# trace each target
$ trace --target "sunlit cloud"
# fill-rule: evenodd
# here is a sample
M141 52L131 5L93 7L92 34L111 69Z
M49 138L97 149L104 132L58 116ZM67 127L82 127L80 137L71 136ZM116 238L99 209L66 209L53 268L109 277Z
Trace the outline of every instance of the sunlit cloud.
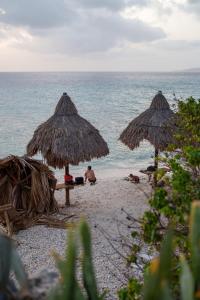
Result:
M6 13L6 11L1 8L0 9L0 15L5 15Z
M28 43L33 41L33 37L23 28L15 28L15 27L3 24L0 24L0 45L4 47L7 46L20 47L18 46L24 45L24 46Z

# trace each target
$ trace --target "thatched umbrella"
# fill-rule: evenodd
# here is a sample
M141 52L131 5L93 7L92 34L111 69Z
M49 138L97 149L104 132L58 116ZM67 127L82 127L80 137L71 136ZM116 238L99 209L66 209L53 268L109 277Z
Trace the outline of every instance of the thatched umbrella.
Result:
M74 104L66 93L63 93L63 95L60 99L57 105L54 113L47 121L43 123L36 129L32 138L27 147L27 153L30 157L40 151L49 166L61 168L65 167L65 175L69 174L69 164L73 165L77 165L81 162L89 161L94 158L99 158L109 154L109 150L107 144L102 137L97 129L86 120L79 115ZM70 205L69 198L69 190L66 188L66 205Z
M120 136L120 140L132 150L139 146L140 142L144 139L148 140L155 148L155 166L157 169L158 165L157 159L159 151L165 150L169 144L173 142L173 132L172 128L173 124L171 121L175 114L171 109L166 99L160 90L155 96L152 101L150 107L129 123L128 127L124 130ZM170 125L171 128L169 128L169 123Z

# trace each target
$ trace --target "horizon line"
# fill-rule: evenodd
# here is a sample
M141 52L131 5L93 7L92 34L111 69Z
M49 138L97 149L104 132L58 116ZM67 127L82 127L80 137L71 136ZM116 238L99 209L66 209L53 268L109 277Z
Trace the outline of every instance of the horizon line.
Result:
M190 73L194 72L195 73L200 73L200 68L189 68L191 69L172 70L156 70L152 71L148 70L149 71L141 70L132 71L128 70L8 70L0 71L0 73L182 73L186 72Z

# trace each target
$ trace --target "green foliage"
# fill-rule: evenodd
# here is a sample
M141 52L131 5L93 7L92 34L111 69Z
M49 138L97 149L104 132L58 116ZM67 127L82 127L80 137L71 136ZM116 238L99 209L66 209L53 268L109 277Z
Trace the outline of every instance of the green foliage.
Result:
M169 232L163 243L161 251L160 258L156 258L152 261L150 266L149 273L146 277L144 287L144 300L154 300L167 299L171 299L170 284L169 284L171 276L171 265L172 263L171 259L172 255L172 232Z
M185 239L188 231L187 224L191 203L194 200L200 200L200 112L200 102L190 97L186 102L180 101L179 103L178 118L178 129L175 137L176 141L175 146L171 148L173 149L177 148L177 143L180 147L179 154L175 155L169 153L165 159L165 163L171 168L172 174L172 178L169 180L168 189L160 188L156 189L152 199L150 201L150 210L145 213L142 219L142 237L145 242L154 244L160 249L160 242L163 238L168 227L171 223L176 229L176 240L181 251L186 250L187 246Z
M0 298L3 297L7 297L7 299L17 299L18 296L21 299L29 295L28 288L28 279L21 261L16 250L12 241L9 237L2 235L0 235ZM19 287L18 289L14 282L11 278L11 273L14 273L16 281L18 282Z
M178 114L177 112L178 120L178 130L176 138L179 143L180 146L183 147L186 145L189 145L195 147L199 147L200 139L200 100L195 100L192 96L185 101L179 101L178 108Z
M191 221L189 234L188 239L190 243L191 253L191 257L188 262L182 254L180 257L179 262L180 268L180 272L178 280L179 284L179 288L178 297L174 298L173 294L172 285L173 285L172 278L172 271L171 267L173 262L172 255L174 252L174 245L173 241L174 235L170 230L168 233L165 240L163 241L160 256L156 258L151 262L148 274L145 279L144 288L144 300L171 300L175 299L188 300L192 300L199 299L200 291L200 286L199 281L200 275L200 201L192 203Z
M129 280L127 287L123 288L118 292L119 300L139 300L141 296L142 284L137 280L133 278Z
M191 251L192 269L194 276L194 278L198 286L200 287L200 271L199 273L200 267L200 228L199 224L200 216L200 202L197 202L197 201L193 203L191 214L191 222L190 231Z
M52 291L49 297L50 300L102 300L106 297L104 292L101 296L98 291L97 286L92 260L91 237L88 225L85 221L82 221L79 230L76 235L73 231L69 232L68 241L68 246L66 252L65 259L60 258L58 255L55 255L56 262L61 275L61 281L57 287ZM77 235L80 235L83 253L82 254L81 262L83 282L83 288L81 289L78 281L76 276L77 262L78 258L77 251Z
M173 241L176 251L172 257L171 262L172 277L170 281L170 286L163 281L162 297L157 299L170 299L172 297L180 298L180 291L179 287L180 283L180 272L182 272L181 282L183 282L184 276L190 278L188 269L184 260L180 263L176 253L183 253L186 260L189 260L191 256L194 257L200 255L200 250L189 246L188 234L189 230L188 226L191 204L195 200L200 200L200 101L190 98L185 101L179 101L176 123L177 123L177 130L175 134L175 144L170 146L169 151L162 160L166 165L170 167L172 174L170 178L165 179L165 188L155 188L153 196L149 201L150 209L145 212L143 216L138 222L138 238L142 241L144 245L148 244L151 250L152 256L156 251L160 252L162 242L166 235L170 227L174 227L174 234ZM194 272L196 281L200 286L200 275L197 281L197 273L200 274L200 264L192 265L193 274ZM136 259L131 262L137 264L137 258L140 254L132 251L127 259L129 261L132 256ZM157 285L156 280L156 274L150 286L151 289L153 284ZM133 243L135 246L135 238L136 234L134 232L133 237ZM191 245L200 245L197 241ZM163 174L158 173L159 180ZM143 265L145 275L146 264ZM195 240L195 234L191 237ZM171 294L168 292L171 287ZM155 299L148 296L148 299ZM178 153L174 151L178 148ZM181 271L184 267L185 272ZM133 297L131 300L138 299ZM200 262L200 259L194 260Z

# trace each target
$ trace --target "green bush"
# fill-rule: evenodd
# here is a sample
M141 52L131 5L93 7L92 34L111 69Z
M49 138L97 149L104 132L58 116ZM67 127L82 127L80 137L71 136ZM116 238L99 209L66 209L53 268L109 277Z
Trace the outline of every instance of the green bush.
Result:
M86 222L82 221L79 228L79 232L69 232L68 243L65 260L61 258L57 255L55 255L57 265L61 275L61 279L58 285L51 293L48 300L104 300L105 293L101 294L100 295L98 291L92 259L91 237L89 228ZM76 276L77 263L78 259L77 250L77 236L80 236L80 239L82 247L82 256L81 260L82 276L82 288L81 288Z
M161 253L159 258L154 259L151 263L149 268L149 272L145 279L144 288L144 300L152 300L150 299L159 300L163 299L170 300L174 299L189 300L194 300L200 298L200 202L195 201L192 205L191 218L189 231L189 235L188 239L191 255L188 261L185 259L184 255L179 255L179 265L180 271L178 279L179 285L178 297L173 298L173 292L171 288L172 284L172 258L176 249L174 249L173 239L174 235L172 231L168 232L168 233L162 245Z
M191 256L191 250L188 239L189 229L188 225L191 205L194 200L200 200L200 101L190 98L185 101L179 101L176 122L177 126L177 130L175 134L175 145L171 145L166 155L162 160L172 169L172 177L167 180L165 188L156 188L152 198L149 201L150 208L144 214L140 220L135 220L134 228L138 224L138 230L134 231L133 240L133 245L136 245L138 239L143 242L143 245L148 245L152 255L161 251L162 242L166 235L170 227L174 227L174 233L173 242L176 250L171 260L171 271L172 277L170 283L171 292L174 297L180 299L179 278L181 270L179 258L177 253L183 253L186 260L189 260ZM138 258L141 247L141 244L137 251L133 250L127 258L128 263L131 256L132 268ZM137 287L134 296L120 299L127 300L143 299L141 294L137 294ZM128 289L132 281L139 280L133 276L125 289ZM143 277L145 278L145 270L148 266L149 262L143 265L144 273ZM174 154L177 148L180 150ZM182 264L186 265L183 260Z

